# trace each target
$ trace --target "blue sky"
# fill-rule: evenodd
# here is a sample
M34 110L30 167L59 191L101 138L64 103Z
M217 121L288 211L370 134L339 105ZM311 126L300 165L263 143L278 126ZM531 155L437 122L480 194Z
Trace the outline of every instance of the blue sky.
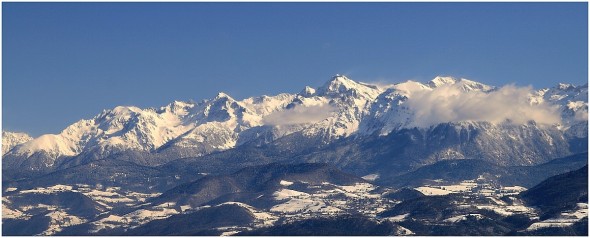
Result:
M161 107L174 100L200 100L213 97L221 90L236 98L300 91L306 85L318 87L338 72L358 81L400 82L410 79L425 82L438 75L464 77L496 86L507 84L530 85L536 88L549 87L561 82L584 84L588 81L588 48L587 3L7 3L2 3L2 111L3 129L30 133L35 136L46 133L58 133L68 125L82 118L91 118L102 110L120 105L133 105L141 107Z

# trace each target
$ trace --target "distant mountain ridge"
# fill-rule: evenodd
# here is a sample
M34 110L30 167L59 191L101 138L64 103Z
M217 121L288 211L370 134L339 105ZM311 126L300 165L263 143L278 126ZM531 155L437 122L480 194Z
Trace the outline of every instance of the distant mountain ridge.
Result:
M554 158L565 156L573 153L568 148L571 140L587 137L587 85L579 86L561 84L553 88L531 91L528 99L531 105L544 105L558 110L561 122L556 124L528 123L524 125L512 125L509 120L505 123L471 121L449 122L456 132L441 132L432 131L439 126L416 123L417 117L415 109L407 105L411 99L436 90L454 89L453 93L481 96L498 91L499 88L464 79L449 77L437 77L425 84L409 81L384 87L354 81L342 75L337 75L319 88L305 87L299 94L281 94L274 96L265 96L236 100L224 93L220 93L214 98L196 103L176 101L164 107L143 109L130 106L121 106L106 110L89 120L81 120L69 126L59 134L48 134L36 138L3 143L3 168L16 171L41 172L83 164L93 160L123 156L132 162L149 166L161 165L177 159L192 157L199 157L245 145L298 144L298 149L304 149L305 145L329 145L334 142L345 139L355 140L375 136L388 136L418 129L426 141L435 139L434 135L445 139L450 133L458 135L457 145L443 146L421 163L433 163L428 159L449 158L463 158L479 154L471 151L490 150L499 158L487 155L493 162L508 163L500 160L523 158L508 164L534 164L547 161L533 161L532 158L544 156ZM516 145L522 147L523 151L508 152ZM476 146L462 147L466 141L472 141ZM487 148L491 141L495 143L494 148ZM575 150L585 150L583 143Z

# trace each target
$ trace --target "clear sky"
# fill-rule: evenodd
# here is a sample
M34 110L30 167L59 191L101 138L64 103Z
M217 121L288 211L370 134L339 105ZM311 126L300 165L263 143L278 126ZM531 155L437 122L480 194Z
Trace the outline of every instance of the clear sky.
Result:
M531 85L536 88L549 87L561 82L584 84L588 82L588 38L587 3L7 3L2 4L2 117L4 130L27 132L35 136L46 133L58 133L68 125L82 118L90 119L103 110L120 105L133 105L141 107L161 107L175 100L200 100L214 97L220 90L238 99L266 94L271 95L283 92L296 93L307 85L318 87L338 72L358 81L400 82L410 79L425 82L438 75L463 77L497 86L506 84Z

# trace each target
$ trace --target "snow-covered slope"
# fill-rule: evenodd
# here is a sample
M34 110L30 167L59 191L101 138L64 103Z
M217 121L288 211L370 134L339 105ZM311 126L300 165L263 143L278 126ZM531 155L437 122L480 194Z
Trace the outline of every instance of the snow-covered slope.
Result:
M588 136L587 132L588 118L588 85L577 86L570 84L565 84L561 83L551 88L538 90L531 98L531 102L538 103L546 102L557 106L561 115L563 129L568 131L568 134L581 138Z
M466 121L486 121L495 124L509 123L518 124L527 124L529 120L534 120L542 127L554 127L580 138L587 137L587 85L579 86L561 84L553 88L534 91L525 88L507 87L498 88L469 80L449 77L438 77L424 84L419 82L409 81L384 87L354 81L342 75L337 75L318 88L306 87L299 93L256 97L237 100L224 93L220 93L214 98L196 103L176 101L164 107L143 109L131 106L120 106L103 112L91 119L78 121L57 134L44 135L16 146L6 154L8 161L5 165L20 164L31 157L43 164L35 167L52 167L57 159L92 153L93 158L103 158L126 151L137 151L154 155L149 165L160 164L158 155L168 158L161 163L177 158L196 157L250 143L264 144L292 134L298 134L297 140L308 138L315 143L328 144L335 140L352 136L386 135L400 129L418 127L427 128L442 123Z
M362 118L369 113L371 104L384 90L376 86L357 82L351 80L345 76L337 75L321 87L316 90L316 95L309 97L299 96L303 105L317 103L321 105L329 105L329 109L333 112L329 117L316 123L302 131L304 135L311 136L321 136L327 142L338 138L350 136L358 131Z
M15 147L15 146L31 140L34 139L25 133L20 133L4 131L2 133L2 155L3 155L10 150Z

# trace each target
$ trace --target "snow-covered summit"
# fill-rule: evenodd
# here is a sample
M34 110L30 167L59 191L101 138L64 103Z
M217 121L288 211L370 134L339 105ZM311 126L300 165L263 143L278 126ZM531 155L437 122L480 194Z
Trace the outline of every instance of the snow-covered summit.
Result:
M33 139L32 137L25 133L10 132L6 131L2 131L2 155L3 155L17 145L24 143Z
M158 112L159 113L169 112L170 113L181 116L185 116L189 114L191 109L195 107L196 104L191 102L178 101L174 101L168 105L160 108Z
M314 88L307 86L298 94L303 96L305 97L309 97L313 96L316 92L316 90Z
M493 90L495 87L487 85L477 82L463 78L446 77L442 76L437 76L432 80L428 82L428 86L432 88L436 88L444 86L457 86L466 92L473 91L480 91L487 92Z
M225 98L228 99L234 100L231 96L223 92L219 92L213 100L217 100Z
M358 82L354 81L343 75L338 74L333 76L331 80L327 82L316 90L319 96L340 96L345 95L360 96L372 99L376 98L381 91L377 86Z
M452 77L438 76L428 82L428 85L433 88L438 87L445 85L449 85L457 83L459 80L459 79Z
M588 84L578 86L571 84L567 84L561 83L553 87L547 89L543 89L538 91L540 96L542 96L544 100L548 101L557 102L580 101L588 101Z

